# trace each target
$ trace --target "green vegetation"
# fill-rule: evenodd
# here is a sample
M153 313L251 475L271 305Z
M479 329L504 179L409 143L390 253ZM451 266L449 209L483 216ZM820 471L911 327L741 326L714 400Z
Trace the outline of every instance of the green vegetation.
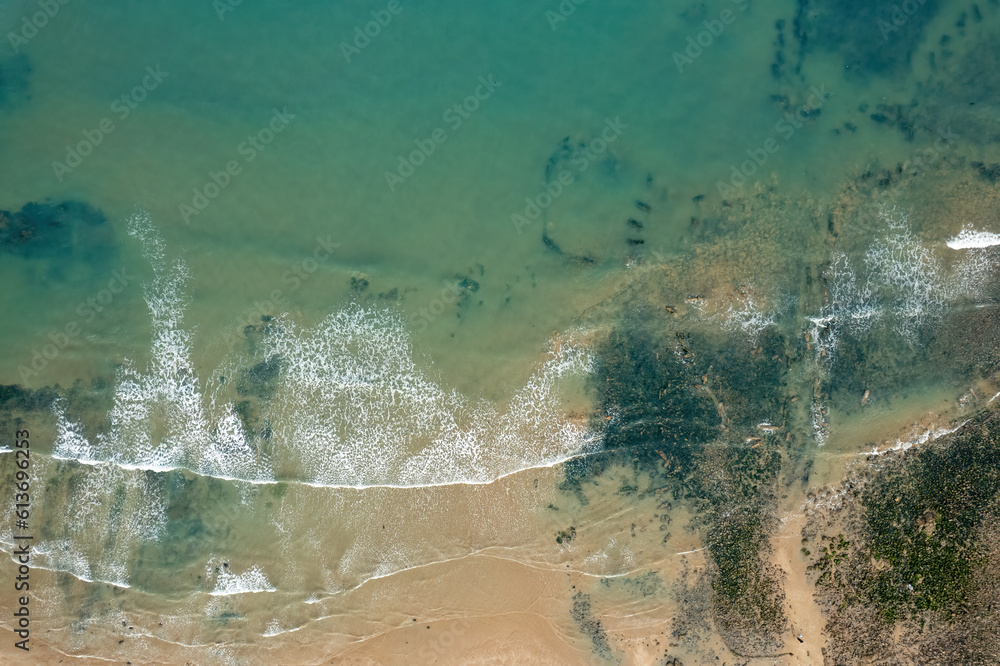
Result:
M989 510L1000 492L1000 440L995 412L987 412L970 422L945 441L927 445L869 471L867 481L858 497L857 538L849 542L841 535L821 538L825 545L811 568L821 572L816 585L829 587L842 596L841 608L857 605L872 606L885 621L891 623L922 611L931 611L952 622L967 610L971 595L975 592L973 580L985 561L986 549L979 536L983 522L996 519L995 511Z
M619 588L623 589L635 597L644 598L656 595L662 593L664 588L663 582L659 575L653 571L643 574L631 577L615 578L604 578L600 581L603 586L607 588Z
M922 42L925 28L938 12L938 3L934 0L922 1L916 11L903 15L905 20L899 21L899 9L897 5L871 3L864 0L798 0L798 14L794 21L794 35L799 42L800 60L815 47L842 55L849 75L879 74L885 76L904 76L909 73L912 55Z
M672 464L666 475L675 478L686 478L693 470L695 461L706 443L717 435L721 418L707 393L695 389L697 370L685 355L684 340L679 337L673 339L646 329L642 323L627 324L612 332L596 351L597 364L592 382L598 390L602 407L596 418L613 417L605 432L605 448L615 461L637 468L644 467L659 470L663 462L660 450L671 458Z
M883 609L887 620L898 616L906 609L942 611L948 617L959 611L970 592L973 572L980 560L975 534L984 517L984 511L1000 490L1000 449L993 416L969 424L953 437L949 445L925 447L904 464L884 471L875 478L863 497L869 552L874 559L888 562L888 569L870 574L865 583L873 600Z

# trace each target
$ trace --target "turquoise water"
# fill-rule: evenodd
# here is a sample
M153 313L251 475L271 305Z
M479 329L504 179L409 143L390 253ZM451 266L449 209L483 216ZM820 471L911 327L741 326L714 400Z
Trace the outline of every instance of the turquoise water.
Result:
M130 10L65 6L26 47L32 67L30 100L11 108L4 128L10 157L4 175L9 210L41 198L97 200L114 228L137 207L150 212L168 243L189 254L195 280L210 284L190 304L201 327L224 329L278 288L290 301L285 307L320 317L351 296L348 281L356 273L368 274L370 294L398 291L408 316L436 357L464 356L472 362L487 336L503 355L534 351L588 301L579 296L628 260L627 229L607 221L634 213L633 198L655 199L645 243L666 249L683 244L698 196L717 197L716 186L749 151L772 136L783 112L758 91L760 85L805 101L810 85L774 82L767 69L773 46L745 36L774 32L773 23L788 7L749 7L699 58L679 73L670 56L701 23L700 18L583 5L553 31L543 3L480 8L421 7L408 22L406 7L349 63L340 46L373 11L366 4L268 9L243 4L219 17L202 3ZM620 119L622 133L586 172L570 164L575 180L545 213L555 240L598 260L591 270L574 270L546 252L540 220L520 229L511 221L542 188L546 165L564 137L590 144L609 119ZM826 165L861 162L846 145L830 151L828 134L854 90L816 78L831 94L818 121L798 129L766 164L793 187L819 183L840 170ZM77 293L55 298L22 284L16 293L53 304L45 319L32 318L33 330L4 334L19 351L74 314L72 308L106 280L103 271ZM482 288L464 311L421 316L455 275L474 277ZM393 192L384 177L438 127L446 141ZM57 177L53 165L108 117L115 128L78 167ZM233 160L241 170L202 213L184 215L184 206ZM327 237L340 248L303 282L284 277ZM446 110L475 92L481 76L501 83L468 118L445 119ZM148 65L166 73L135 109L112 110L113 101L142 83ZM268 125L276 109L295 116L262 152L242 142ZM144 263L118 230L110 244L137 271ZM760 67L733 68L735 53ZM135 289L121 299L142 312ZM743 85L747 71L760 71L757 85ZM533 318L535 334L511 322ZM79 49L78 40L114 48ZM823 155L824 168L801 169Z
M884 421L991 386L994 359L979 336L993 307L996 159L996 7L927 2L904 19L854 4L732 1L671 5L522 0L507 3L301 2L291 6L243 2L91 3L7 2L0 10L0 209L4 212L0 268L8 315L0 320L0 381L6 388L4 423L33 425L41 568L51 648L81 657L253 662L252 647L280 650L302 629L292 662L345 654L416 615L433 622L528 611L474 600L475 580L505 590L495 564L445 571L444 593L408 572L491 552L535 570L565 566L590 577L679 572L653 546L624 548L612 525L644 504L625 489L657 482L666 429L633 458L598 453L611 440L632 452L630 399L594 386L595 377L684 374L675 420L690 410L708 420L722 450L779 441L788 476L859 453ZM535 583L555 600L537 613L560 634L593 640L597 654L650 664L624 643L603 649L572 591ZM572 514L584 542L576 552L554 551L551 534L568 529L555 505ZM705 354L676 368L638 361L645 354ZM782 374L748 363L759 347L785 360ZM683 475L720 463L698 448ZM946 245L964 229L979 235L970 250ZM118 644L118 612L141 631ZM581 486L571 465L597 459ZM608 491L600 464L626 480ZM388 649L375 663L416 663ZM619 351L624 375L607 370Z

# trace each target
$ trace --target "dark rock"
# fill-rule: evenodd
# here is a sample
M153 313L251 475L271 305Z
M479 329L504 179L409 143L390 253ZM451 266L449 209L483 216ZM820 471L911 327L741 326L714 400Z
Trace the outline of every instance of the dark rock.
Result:
M456 275L457 284L458 288L466 292L470 293L478 291L480 286L478 282L467 276L461 275Z
M241 395L254 396L263 399L269 399L275 390L277 382L284 364L280 356L276 354L244 371L237 385L237 392Z
M5 251L28 258L64 256L72 253L75 245L93 246L92 234L95 229L104 226L107 220L102 212L83 202L66 201L61 203L28 203L19 212L0 211L0 250Z
M996 183L1000 178L1000 164L997 163L985 164L981 162L971 162L970 164L980 177L992 183Z

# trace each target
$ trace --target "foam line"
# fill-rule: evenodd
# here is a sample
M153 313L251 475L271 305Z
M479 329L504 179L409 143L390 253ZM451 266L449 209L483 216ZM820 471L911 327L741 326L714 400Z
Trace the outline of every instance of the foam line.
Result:
M1000 234L982 231L976 231L965 229L956 236L950 239L946 243L947 247L955 250L985 248L1000 245Z
M553 459L540 461L536 464L530 465L512 470L494 478L482 479L459 479L419 484L330 484L289 478L263 479L250 479L238 477L205 474L197 470L182 466L151 466L135 465L107 460L82 459L51 454L49 458L96 467L107 466L129 471L147 471L157 473L167 473L175 471L182 471L199 477L260 486L271 486L281 484L298 485L322 489L363 491L373 489L415 489L436 488L465 485L470 486L489 485L524 472L536 469L549 469L573 460L584 458L602 453L601 449L596 448ZM46 454L37 453L40 457Z

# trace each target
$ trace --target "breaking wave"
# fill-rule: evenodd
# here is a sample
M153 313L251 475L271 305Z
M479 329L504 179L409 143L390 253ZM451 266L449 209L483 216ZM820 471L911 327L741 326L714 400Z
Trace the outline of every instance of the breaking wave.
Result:
M807 349L813 353L816 388L810 410L815 440L822 446L829 434L828 409L822 388L836 359L836 353L844 333L856 336L874 331L885 340L899 339L911 346L916 345L922 332L938 323L952 305L963 299L974 301L982 296L997 260L994 235L981 232L964 232L946 243L949 248L966 250L957 257L943 257L913 232L907 214L898 208L883 206L878 216L881 227L865 249L853 257L839 248L835 250L824 275L826 287L825 303L817 315L808 318L806 335Z
M168 535L171 477L162 472L183 469L205 477L233 481L241 493L257 484L298 483L324 487L367 488L375 486L416 487L462 483L487 483L522 470L556 464L599 448L599 438L587 426L566 417L560 388L564 380L589 372L592 361L584 349L557 340L522 387L503 405L467 398L437 381L417 361L401 314L351 303L310 328L297 325L288 314L268 318L268 334L247 342L247 350L229 352L215 371L202 378L191 361L195 332L184 324L189 273L182 259L171 260L147 213L137 213L127 222L130 235L139 241L153 269L153 279L143 288L152 326L151 356L145 367L127 358L117 372L112 404L99 433L89 434L83 424L70 419L63 403L56 402L56 442L44 465L63 465L74 477L64 496L51 500L68 506L64 519L53 521L53 536L39 545L40 565L71 573L79 579L128 587L137 551L146 543L161 542ZM217 598L276 589L261 568L248 562L238 574L215 555L209 555L203 591ZM251 426L238 404L247 394L239 387L261 358L274 359L266 390L251 391L259 423L266 423L266 432ZM213 528L212 520L232 523L234 511L221 506L195 520L207 539L227 533ZM241 378L227 383L217 380L222 376Z
M152 357L144 369L129 359L121 363L107 429L88 440L79 424L70 422L57 405L60 426L53 456L93 464L111 464L126 469L161 471L183 468L204 476L264 483L287 480L319 485L359 487L374 485L412 486L491 481L522 469L558 463L595 446L595 437L588 427L569 421L560 409L560 380L590 371L590 358L584 350L567 344L554 345L527 382L505 406L470 400L441 385L417 364L403 317L393 311L350 304L313 327L298 327L287 314L275 317L253 351L281 367L272 389L259 402L261 421L269 424L265 443L242 421L230 386L199 378L191 359L194 332L183 326L188 269L182 260L167 260L164 244L147 214L139 212L128 221L129 234L140 241L155 276L144 292L153 328ZM238 376L254 359L234 351L211 376Z
M214 589L209 593L213 596L228 596L240 594L268 592L276 591L258 565L253 565L238 575L232 571L228 562L224 562L221 558L216 557L211 559L205 566L205 577L207 581L214 581Z
M982 231L976 231L969 229L965 229L956 236L946 242L947 246L952 249L980 249L1000 245L1000 234Z
M835 251L825 275L828 286L827 300L819 315L810 319L819 355L831 358L837 346L839 332L863 333L877 326L888 326L909 343L914 343L921 329L938 321L946 311L948 304L962 297L977 298L993 263L987 250L972 250L949 265L913 233L907 214L896 207L882 207L879 217L884 227L868 246L859 262L840 250ZM948 242L948 247L988 248L981 235L964 234Z

